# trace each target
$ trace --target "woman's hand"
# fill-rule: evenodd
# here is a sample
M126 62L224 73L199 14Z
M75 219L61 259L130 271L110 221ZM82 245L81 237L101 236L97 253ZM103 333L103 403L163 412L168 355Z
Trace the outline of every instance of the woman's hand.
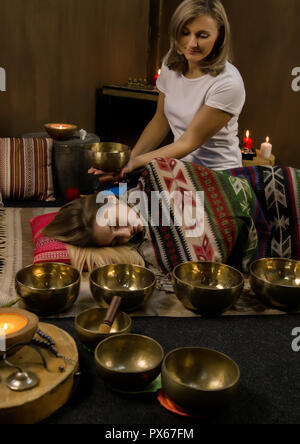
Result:
M98 176L98 180L100 184L108 182L116 182L124 178L125 175L130 173L134 170L138 168L140 166L136 160L136 158L131 158L128 163L122 170L115 172L105 172L92 167L88 170L88 173L93 175Z

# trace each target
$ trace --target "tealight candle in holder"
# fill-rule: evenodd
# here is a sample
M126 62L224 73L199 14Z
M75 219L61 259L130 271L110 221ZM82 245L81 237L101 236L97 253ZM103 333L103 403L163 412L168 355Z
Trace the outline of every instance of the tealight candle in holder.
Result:
M76 125L57 123L49 123L44 125L45 128L48 133L53 139L60 140L66 140L71 138L74 134L78 127Z
M16 308L2 308L0 311L0 358L4 352L5 352L15 345L30 341L35 333L38 325L39 320L37 316L25 310L20 309ZM16 348L13 352L18 350Z
M272 151L272 144L268 143L270 142L270 138L268 136L266 139L266 142L261 144L261 148L260 149L259 154L262 159L268 159L271 157Z

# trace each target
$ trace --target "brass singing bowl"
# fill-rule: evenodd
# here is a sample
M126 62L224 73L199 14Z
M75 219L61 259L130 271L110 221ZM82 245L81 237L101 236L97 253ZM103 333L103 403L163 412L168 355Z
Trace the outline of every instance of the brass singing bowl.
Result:
M189 262L181 264L174 268L172 275L172 280L175 294L182 304L190 310L195 311L205 316L211 316L220 314L231 308L240 296L244 286L244 279L242 274L237 270L227 265L211 262Z
M238 365L229 357L222 353L210 349L198 347L189 347L176 349L167 354L162 363L162 388L170 399L180 407L188 411L205 411L222 408L230 403L235 396L240 378L240 371Z
M67 124L61 128L53 127L53 125L59 126L61 124L53 124L49 123L44 125L44 127L47 132L50 136L52 138L56 140L67 140L71 138L77 130L78 129L77 125L67 125Z
M84 311L78 315L75 319L75 330L78 337L82 343L91 348L95 347L104 339L113 335L129 333L131 329L132 322L130 316L123 312L118 312L109 333L99 333L98 329L104 320L107 310L103 308L93 308Z
M97 169L107 172L115 172L121 170L129 162L131 154L131 150L129 146L123 144L110 142L98 142L100 143L87 144L85 148L91 162L91 166Z
M78 296L80 288L80 274L78 270L68 265L60 263L41 263L30 265L17 272L15 279L15 288L17 293L20 297L28 310L41 315L51 315L66 311L72 307Z
M102 379L113 387L129 391L132 390L138 390L144 387L156 379L159 375L164 354L163 350L160 344L153 339L149 337L137 334L124 334L122 335L112 336L99 343L95 351L95 360L97 370Z
M273 307L283 311L296 311L300 309L300 261L281 258L268 258L266 259L261 259L251 264L249 280L252 288L258 297L265 305Z
M126 312L130 312L134 311L148 300L153 293L156 283L156 279L154 273L142 266L125 264L113 264L104 266L94 269L90 275L90 288L94 298L100 307L108 308L114 295L122 298L120 309Z

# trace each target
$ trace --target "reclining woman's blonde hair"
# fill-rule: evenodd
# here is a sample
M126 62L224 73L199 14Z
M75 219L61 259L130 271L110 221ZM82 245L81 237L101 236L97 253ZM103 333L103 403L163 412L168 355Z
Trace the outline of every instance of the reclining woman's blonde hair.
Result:
M124 263L144 266L145 263L142 257L135 248L134 244L111 247L95 247L95 242L93 232L96 214L103 203L96 203L96 195L91 195L80 199L74 200L63 206L56 215L52 222L42 231L44 235L58 240L65 243L70 255L72 265L81 272L85 267L90 271L99 266L110 264Z
M232 53L231 31L229 21L225 10L220 0L185 0L178 7L172 17L169 28L170 44L170 49L166 57L165 62L169 69L173 70L181 74L185 74L188 69L187 61L178 48L178 42L185 24L189 21L197 18L202 15L208 15L214 19L217 23L219 32L219 36L211 53L201 64L201 68L204 74L210 74L215 77L222 72L227 61L231 59Z
M95 245L93 230L95 219L98 209L103 205L96 202L96 195L90 195L83 198L74 200L61 207L53 220L43 231L44 235L75 246L82 247L91 247Z

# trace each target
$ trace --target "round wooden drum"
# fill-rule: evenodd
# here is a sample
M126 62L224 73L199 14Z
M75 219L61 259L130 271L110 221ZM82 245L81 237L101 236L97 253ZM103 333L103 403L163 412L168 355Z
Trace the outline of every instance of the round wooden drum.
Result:
M18 392L10 390L6 385L6 381L9 376L18 370L7 365L2 361L0 365L0 424L34 424L46 418L63 406L70 398L76 386L77 379L76 374L78 370L78 354L77 347L73 338L66 332L53 325L45 323L40 323L39 328L45 333L54 339L58 352L69 359L58 358L48 350L40 349L47 363L48 371L44 366L41 357L33 348L26 346L13 355L8 358L10 362L18 366L24 371L28 371L36 373L39 379L39 383L35 388L25 391ZM65 367L62 372L60 367Z

